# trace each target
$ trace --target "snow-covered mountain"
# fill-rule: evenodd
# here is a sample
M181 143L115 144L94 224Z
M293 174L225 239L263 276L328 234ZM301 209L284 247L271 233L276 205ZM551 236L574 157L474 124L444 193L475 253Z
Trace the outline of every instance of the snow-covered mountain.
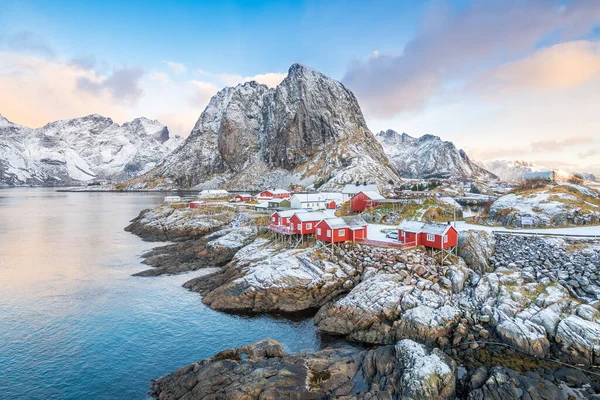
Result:
M457 149L453 143L448 141L442 141L438 136L426 135L416 138L412 137L405 133L400 134L393 130L389 129L386 131L382 131L375 136L381 144L386 154L399 175L405 178L446 178L469 179L496 179L495 175L473 162L462 149Z
M557 180L562 181L568 180L571 175L569 172L550 168L525 161L494 160L492 161L486 161L481 163L485 168L498 176L501 180L508 181L523 181L523 175L527 172L545 171L554 170L557 176Z
M354 94L340 83L306 66L295 64L290 67L287 77L274 89L253 81L222 89L211 100L183 145L169 156L155 169L131 183L130 188L148 188L160 186L170 186L208 188L216 187L239 188L286 187L292 184L306 186L313 184L322 188L337 188L346 183L361 181L385 183L399 180L381 147L367 126Z
M39 128L29 128L15 124L0 115L0 185L65 185L78 184L95 179L104 179L116 181L128 179L135 177L149 170L177 147L182 141L181 137L170 138L168 129L157 121L141 118L120 125L105 117L98 115L90 115L84 117L53 122Z

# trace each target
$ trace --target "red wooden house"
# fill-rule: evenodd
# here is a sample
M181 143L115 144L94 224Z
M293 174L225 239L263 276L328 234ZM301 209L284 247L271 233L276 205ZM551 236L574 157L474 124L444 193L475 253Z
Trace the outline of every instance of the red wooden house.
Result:
M200 201L193 201L189 203L189 208L193 209L194 208L199 208L208 204L206 203L208 202L199 200Z
M272 213L269 225L286 226L290 227L290 219L295 213L302 212L302 210L287 210L283 211L279 211Z
M236 202L247 202L252 201L252 196L249 194L239 194L234 197Z
M354 195L350 200L350 207L352 211L359 212L363 212L366 208L371 207L377 205L377 200L385 200L385 198L377 192L373 191L362 191Z
M316 225L323 220L327 218L327 215L322 212L296 212L290 219L290 226L293 232L303 235L304 234L314 234L316 231Z
M336 243L348 241L356 241L366 239L367 235L367 224L360 216L356 216L352 217L341 217L325 219L320 222L316 225L316 239L329 243Z
M291 197L291 193L289 191L281 189L277 189L272 192L274 198L283 199L288 199Z
M413 244L416 246L422 245L426 247L441 249L446 249L456 246L458 242L458 232L450 223L446 224L421 222L422 221L405 221L398 226L398 240L406 244Z
M256 201L272 200L274 197L273 191L265 190L255 196Z

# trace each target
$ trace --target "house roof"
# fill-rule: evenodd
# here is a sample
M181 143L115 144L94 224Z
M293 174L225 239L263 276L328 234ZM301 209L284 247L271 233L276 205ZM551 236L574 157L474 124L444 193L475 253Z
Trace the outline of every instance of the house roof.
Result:
M353 184L346 184L343 189L342 192L344 194L356 194L360 192L365 192L370 191L379 192L379 189L377 184L366 184L368 185L360 184L359 185Z
M278 211L273 213L272 215L278 214L279 216L283 218L287 218L291 217L296 214L300 214L309 213L305 210L299 209L291 209L293 210Z
M408 221L404 221L398 225L398 229L408 232L415 233L427 233L437 235L443 235L453 226L449 224L436 223L432 223L419 221L414 221L410 220Z
M301 202L310 202L329 201L331 200L340 201L344 198L342 193L330 193L322 192L320 193L295 194L291 197L297 198Z
M323 220L322 222L325 222L333 229L349 228L354 230L355 229L359 229L368 225L361 216L351 216L349 217L344 217L328 218Z
M241 197L252 197L252 195L251 194L243 193L245 194L240 194L236 195L236 197L240 196Z
M320 221L327 218L326 214L322 212L308 212L304 211L306 212L298 213L296 214L297 218L302 222L307 222Z
M270 191L274 194L289 194L290 192L286 190L282 189L277 189L272 191Z
M284 201L288 201L288 202L291 200L287 199L275 198L267 201L270 203L280 203Z
M372 200L384 200L385 198L377 192L375 191L360 191Z
M262 201L264 202L259 202L259 203L254 205L255 208L268 208L268 201Z

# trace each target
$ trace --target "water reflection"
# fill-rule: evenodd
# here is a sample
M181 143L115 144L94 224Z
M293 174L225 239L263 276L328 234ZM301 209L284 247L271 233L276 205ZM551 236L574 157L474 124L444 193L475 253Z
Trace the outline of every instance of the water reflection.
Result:
M141 209L157 205L163 194L127 193L58 193L51 189L0 189L0 392L5 399L112 399L117 398L144 399L151 379L230 347L239 346L267 337L282 341L289 352L318 347L325 337L317 337L311 319L292 320L267 317L231 316L213 311L203 306L197 294L186 291L180 285L195 275L148 278L135 278L130 275L145 268L139 262L139 256L158 244L145 242L122 230Z

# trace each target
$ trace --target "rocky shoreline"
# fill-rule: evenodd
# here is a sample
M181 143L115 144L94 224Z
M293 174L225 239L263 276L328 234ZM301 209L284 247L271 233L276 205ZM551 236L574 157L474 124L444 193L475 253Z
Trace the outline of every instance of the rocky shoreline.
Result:
M190 230L188 240L151 251L145 262L154 267L147 275L181 272L206 267L221 267L216 273L187 281L183 286L202 295L202 301L213 309L233 313L293 313L315 311L314 322L319 331L375 347L371 349L327 347L317 353L284 354L281 345L268 341L232 350L184 368L155 382L151 393L161 399L182 398L277 398L283 395L292 398L428 398L509 399L600 398L598 379L600 360L600 242L500 235L471 230L461 235L458 256L443 259L422 249L403 250L345 243L332 250L323 247L287 248L256 228L248 215L231 217L231 222L206 229L212 232L198 237L198 230ZM451 375L438 371L426 378L421 372L410 372L409 359L422 359L434 355L440 359L434 365L446 365ZM146 212L132 231L147 234L160 225L159 236L182 238L181 233L165 233L164 224L150 223ZM377 365L379 372L365 375L371 362ZM170 219L170 215L155 213L152 218ZM328 367L311 371L312 364ZM260 353L255 347L271 349Z

